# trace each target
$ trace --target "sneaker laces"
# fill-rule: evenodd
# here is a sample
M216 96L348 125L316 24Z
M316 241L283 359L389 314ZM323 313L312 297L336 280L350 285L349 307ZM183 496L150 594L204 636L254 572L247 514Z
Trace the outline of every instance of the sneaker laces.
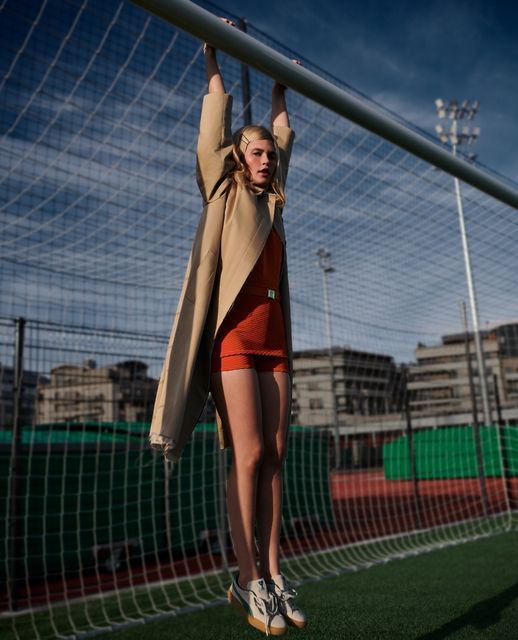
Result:
M271 622L278 613L278 602L274 595L268 592L265 598L261 594L257 594L253 591L251 591L255 604L259 610L266 618L265 629L266 627L266 636L270 635Z
M294 602L288 602L293 600L294 600L297 595L297 591L289 584L285 581L285 588L283 589L277 585L275 585L275 592L278 599L289 603L291 608L295 610L301 611L299 607Z

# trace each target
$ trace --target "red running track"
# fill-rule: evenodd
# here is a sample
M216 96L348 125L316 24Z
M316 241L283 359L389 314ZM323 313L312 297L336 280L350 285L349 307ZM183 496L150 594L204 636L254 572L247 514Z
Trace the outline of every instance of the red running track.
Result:
M369 472L351 473L333 473L331 479L331 487L335 516L345 543L411 531L420 528L428 528L483 517L484 513L480 482L477 478L429 480L419 480L418 485L419 501L414 498L412 481L386 480L381 469ZM486 478L487 510L490 515L507 512L510 506L516 508L518 495L518 477L510 480L507 489L505 480L498 478ZM506 491L510 492L511 502L508 506Z

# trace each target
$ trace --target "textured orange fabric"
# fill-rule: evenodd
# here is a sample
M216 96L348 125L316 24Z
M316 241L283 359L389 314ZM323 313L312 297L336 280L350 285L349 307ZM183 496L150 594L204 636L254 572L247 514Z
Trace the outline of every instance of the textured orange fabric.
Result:
M236 299L235 303L220 327L214 345L212 370L221 370L213 367L223 358L236 355L249 354L287 358L287 353L283 314L279 298L271 299L267 297L267 290L272 289L278 291L283 259L283 244L276 231L272 229L261 255ZM247 287L253 287L254 291L263 289L264 295L246 292Z
M242 369L254 369L260 372L272 371L277 372L284 372L289 373L289 362L288 358L250 354L242 354L238 355L229 356L218 358L213 356L212 365L212 372L228 371Z

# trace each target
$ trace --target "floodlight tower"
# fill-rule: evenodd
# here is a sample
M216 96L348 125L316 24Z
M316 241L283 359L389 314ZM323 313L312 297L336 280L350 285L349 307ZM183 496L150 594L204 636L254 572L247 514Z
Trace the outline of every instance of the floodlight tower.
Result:
M485 425L490 425L491 418L483 350L479 327L479 318L476 294L473 278L469 245L466 231L460 181L454 176L455 191L463 249L473 328L482 401L482 406ZM463 126L460 132L458 121L464 119L473 120L480 105L478 100L471 105L466 100L459 105L456 100L451 100L446 105L442 99L435 100L438 118L447 118L452 121L448 132L438 123L435 128L442 143L451 145L453 155L456 156L459 145L475 143L480 133L480 127L475 127L471 130L469 126ZM476 154L469 154L467 158L473 162L476 158Z
M328 274L336 272L330 263L331 253L323 248L321 248L317 251L318 265L322 272L323 283L324 311L326 322L326 334L328 346L331 387L332 404L335 438L335 467L337 470L340 466L340 440L338 414L336 392L336 385L334 369L334 363L332 341L331 316L330 310L328 288Z

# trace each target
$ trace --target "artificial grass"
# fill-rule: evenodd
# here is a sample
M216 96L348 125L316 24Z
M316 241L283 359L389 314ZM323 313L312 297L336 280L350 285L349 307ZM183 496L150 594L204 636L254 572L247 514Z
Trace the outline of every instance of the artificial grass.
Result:
M290 629L285 638L339 640L441 640L447 638L466 640L481 638L489 640L516 640L518 636L518 533L512 532L376 566L369 569L299 587L299 599L311 622L304 631ZM250 627L227 604L198 612L110 634L112 640L169 640L176 637L185 640L242 640L265 637Z

